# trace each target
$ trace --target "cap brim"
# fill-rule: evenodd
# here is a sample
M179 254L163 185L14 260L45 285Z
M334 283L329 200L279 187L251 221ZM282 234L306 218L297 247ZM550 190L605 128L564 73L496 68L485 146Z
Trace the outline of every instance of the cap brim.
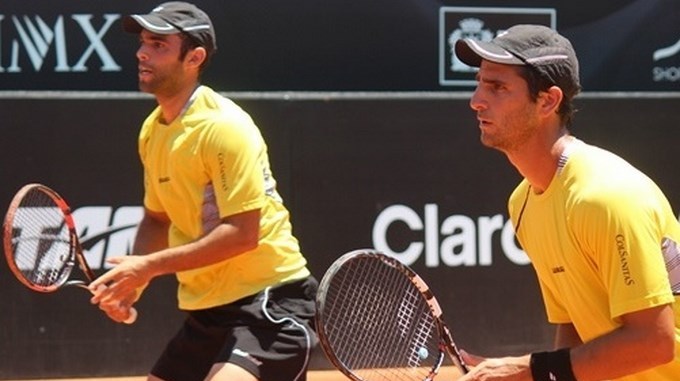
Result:
M157 34L173 34L178 33L181 31L175 27L156 15L149 14L147 15L134 15L126 16L122 21L124 31L131 33L140 33L144 29Z
M480 67L482 59L496 63L512 65L523 65L527 64L506 50L491 42L485 42L467 38L456 41L455 48L456 56L464 63L469 66L476 67Z

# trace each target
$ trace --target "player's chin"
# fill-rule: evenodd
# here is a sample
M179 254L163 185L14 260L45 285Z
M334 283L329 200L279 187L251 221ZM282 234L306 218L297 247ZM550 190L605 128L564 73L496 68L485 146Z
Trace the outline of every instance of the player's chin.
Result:
M140 91L148 93L153 93L156 88L158 87L157 84L150 75L146 74L140 74L138 77L138 86L140 90Z
M495 141L492 136L491 136L483 131L480 135L480 142L485 146L489 148L495 148L496 144Z
M148 82L143 80L140 78L138 82L138 87L140 91L147 93L151 93L152 91L152 87Z

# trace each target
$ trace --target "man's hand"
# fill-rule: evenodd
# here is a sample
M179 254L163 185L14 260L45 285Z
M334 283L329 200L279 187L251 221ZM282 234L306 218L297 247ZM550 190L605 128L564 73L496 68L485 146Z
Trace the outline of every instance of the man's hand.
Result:
M526 355L521 357L488 358L476 356L461 350L462 358L470 368L470 372L458 379L461 381L532 381L531 371L529 365L530 355Z
M148 261L147 256L130 256L113 257L106 261L116 266L96 279L90 284L89 288L95 295L91 300L92 304L103 303L108 303L114 301L122 302L130 297L130 295L136 294L136 290L145 286L150 280L152 276L149 271ZM98 290L101 286L106 288Z
M119 322L124 322L130 318L130 310L132 306L139 298L140 292L148 283L151 278L147 269L146 258L142 256L123 256L108 259L107 262L117 265L115 267L95 280L88 286L93 295L90 301L93 304L98 304L100 309L106 313L113 320Z
M112 301L99 303L99 308L103 311L113 320L119 323L133 324L137 317L137 311L132 306L136 299L136 295L131 295L133 296L119 302ZM106 289L106 286L100 285L93 293L93 298L91 299L99 298L101 293Z

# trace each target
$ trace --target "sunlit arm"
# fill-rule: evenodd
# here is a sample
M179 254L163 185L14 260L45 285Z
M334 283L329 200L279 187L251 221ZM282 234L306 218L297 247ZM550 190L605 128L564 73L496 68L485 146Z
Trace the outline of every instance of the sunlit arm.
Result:
M156 276L199 268L214 264L256 248L258 244L259 236L260 210L254 210L227 217L213 230L198 240L176 247L168 248L145 255L148 262L147 266L152 276ZM151 246L159 243L157 239L145 244ZM144 244L139 243L140 247Z
M582 342L573 324L558 324L557 327L555 337L554 349L567 348L572 348L582 344Z
M622 316L623 325L615 330L583 345L573 348L571 352L572 368L576 377L580 381L591 381L607 379L613 379L645 370L670 362L674 357L674 317L672 308L669 304L627 314Z
M138 290L144 287L155 277L208 266L241 254L257 247L259 238L260 210L253 210L224 218L221 224L204 236L192 242L175 247L167 247L167 229L169 225L167 218L162 214L147 212L140 224L134 247L137 252L144 255L136 255L116 257L109 260L115 267L95 280L89 287L94 290L102 284L107 286L106 290L93 298L91 302L108 304L123 301L129 303L132 294L138 294Z

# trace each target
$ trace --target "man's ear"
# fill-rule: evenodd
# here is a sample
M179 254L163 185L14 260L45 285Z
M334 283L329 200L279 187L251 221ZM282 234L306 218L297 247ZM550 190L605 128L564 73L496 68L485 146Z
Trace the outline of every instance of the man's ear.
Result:
M200 67L203 62L207 59L207 52L204 47L197 47L189 52L187 61L191 66Z
M541 109L545 115L548 115L559 112L558 111L564 95L561 89L557 86L552 86L544 91L540 92L538 101Z

